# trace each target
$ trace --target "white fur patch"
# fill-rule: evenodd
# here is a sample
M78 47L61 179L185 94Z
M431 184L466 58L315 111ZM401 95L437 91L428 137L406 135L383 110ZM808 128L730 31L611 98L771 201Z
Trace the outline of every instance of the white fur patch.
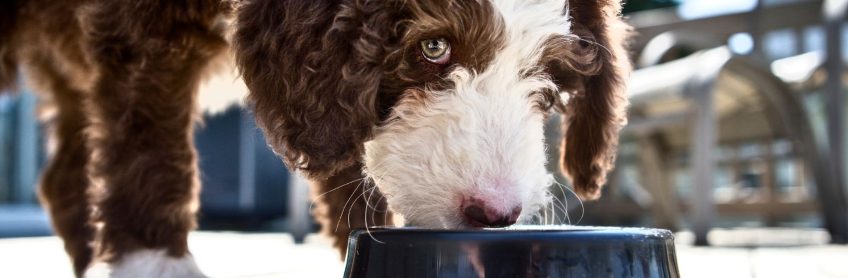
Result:
M489 207L506 213L516 206L523 207L518 223L528 223L549 200L548 188L554 179L546 168L543 113L534 108L533 92L558 89L548 76L536 70L543 51L544 42L553 35L567 35L570 29L564 1L518 1L494 0L493 3L499 13L493 20L494 25L502 18L505 35L505 46L499 50L491 64L483 71L478 73L459 67L449 75L450 89L439 91L425 91L426 104L403 100L394 108L392 118L387 124L377 130L375 138L365 144L365 171L385 195L392 211L403 216L407 224L435 228L467 228L460 210L464 199L473 198L485 201Z
M119 262L113 264L109 264L101 262L96 263L88 270L84 276L88 278L113 277L119 278L126 277L162 278L179 277L193 278L196 277L206 277L197 266L191 254L181 258L176 258L168 256L165 250L140 250L124 255Z

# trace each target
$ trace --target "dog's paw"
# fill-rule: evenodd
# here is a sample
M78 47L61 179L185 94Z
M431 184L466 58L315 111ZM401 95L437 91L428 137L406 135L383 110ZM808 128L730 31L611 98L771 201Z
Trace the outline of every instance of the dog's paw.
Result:
M113 263L97 262L85 273L84 277L91 278L111 277L122 278L126 277L130 278L139 277L161 278L182 277L188 278L207 277L200 271L191 255L187 255L180 258L175 258L167 255L166 250L139 250L124 255L118 262Z

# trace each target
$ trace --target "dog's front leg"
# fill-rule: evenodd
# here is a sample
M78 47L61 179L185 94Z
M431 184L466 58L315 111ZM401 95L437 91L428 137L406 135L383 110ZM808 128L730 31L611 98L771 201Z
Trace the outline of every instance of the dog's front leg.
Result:
M92 153L89 168L92 184L91 196L95 207L93 218L98 228L96 236L96 263L86 276L139 277L202 277L188 250L187 235L196 226L195 215L198 208L199 185L196 156L193 144L192 127L197 116L194 107L197 89L202 73L211 59L225 50L227 44L222 35L224 26L215 25L222 11L218 1L159 1L145 0L129 1L96 1L84 16L88 29L89 48L99 73L90 101L91 122L88 133Z
M54 232L63 239L65 248L72 261L75 275L80 276L88 267L92 259L93 251L90 245L95 230L89 223L90 210L87 193L89 184L86 169L89 154L86 145L85 131L87 122L83 105L83 97L85 93L77 89L70 79L58 73L52 59L42 57L51 57L47 55L40 56L32 55L37 57L30 60L28 74L35 80L45 81L35 88L42 96L48 99L57 112L53 118L45 122L47 128L45 130L54 146L47 166L39 181L39 196L42 204L49 213ZM69 53L77 49L66 49Z

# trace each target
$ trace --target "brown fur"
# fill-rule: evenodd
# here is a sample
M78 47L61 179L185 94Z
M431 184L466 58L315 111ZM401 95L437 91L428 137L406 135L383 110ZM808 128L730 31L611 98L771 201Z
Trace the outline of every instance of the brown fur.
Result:
M362 143L371 136L371 129L378 121L376 110L378 100L376 91L381 75L379 64L385 50L381 46L385 45L385 34L392 27L385 24L390 16L377 1L358 2L343 6L336 1L288 1L259 0L247 2L241 9L234 41L239 65L250 92L249 98L257 117L258 125L263 128L270 145L283 157L291 168L301 170L312 178L325 179L357 162L363 150ZM369 35L365 35L361 28L371 28ZM318 14L335 15L331 16L313 16Z
M631 70L625 46L626 34L629 28L620 18L620 3L616 0L585 1L581 0L569 0L569 8L574 26L574 33L589 42L576 43L584 50L575 51L580 59L565 69L570 69L571 74L563 74L570 83L560 86L573 89L572 97L565 110L565 119L563 130L567 130L562 142L561 168L570 177L576 192L585 199L596 199L600 197L600 188L606 181L607 172L613 168L618 140L618 132L626 123L626 107L628 102L626 97L625 82Z
M391 101L391 95L379 100L377 92L381 74L380 59L386 51L386 34L393 32L392 26L384 24L393 15L376 1L356 1L343 6L337 1L291 1L257 0L248 2L239 10L238 25L234 38L238 64L250 92L248 98L270 146L284 159L290 168L300 170L312 179L313 194L324 194L313 212L324 233L332 236L343 257L347 235L351 228L362 227L359 221L365 213L363 205L353 206L351 219L357 221L348 226L338 220L345 217L345 201L360 189L356 181L362 178L358 166L364 143L371 135L371 128L378 123L380 101ZM320 14L337 16L315 17Z
M325 178L357 161L362 154L363 143L370 138L373 126L378 125L404 91L434 81L444 69L415 63L408 52L420 38L433 35L464 39L471 43L452 42L472 51L456 54L457 63L476 68L478 61L486 62L497 45L479 42L497 42L498 32L490 30L476 30L467 28L491 26L488 19L469 12L485 15L489 6L462 9L464 5L474 6L480 3L461 1L406 1L404 6L395 1L340 1L294 2L255 0L244 6L235 41L239 52L239 60L259 120L276 151L285 157L289 166L303 170L312 178ZM549 55L561 55L552 59L550 69L562 88L571 90L572 99L564 111L567 117L562 145L562 169L570 177L577 192L586 199L598 198L607 173L613 166L619 130L625 123L626 98L624 84L630 69L624 42L628 28L620 19L620 3L616 1L575 1L569 1L569 10L574 22L574 33L580 38L561 45L566 49L552 50ZM542 95L541 107L546 108L556 104L555 96L549 92ZM429 31L447 29L457 33L440 34ZM335 15L321 18L313 18L318 13ZM399 22L395 26L384 22ZM483 37L468 37L477 34Z
M232 13L233 3L223 0L158 1L148 0L32 0L0 2L0 90L13 84L21 64L55 117L49 121L56 150L41 182L40 197L51 214L55 230L63 239L79 276L93 259L116 261L125 253L142 248L165 248L172 257L187 254L186 235L195 225L198 189L196 158L192 142L192 124L197 118L194 106L198 83L209 64L226 51L222 17ZM321 196L314 211L325 233L334 235L334 245L344 252L348 229L365 226L365 215L370 211L368 224L387 225L384 198L370 187L360 186L363 143L371 138L374 127L382 123L401 96L424 86L444 86L438 80L450 68L426 64L416 54L419 39L442 36L458 46L452 60L476 70L484 69L493 56L503 36L491 23L492 6L484 1L332 0L320 1L247 0L242 3L233 40L240 69L251 92L248 99L271 146L294 169L302 170L312 180L313 194ZM576 34L598 45L566 40L550 50L547 71L574 95L566 110L568 131L564 143L563 167L583 197L597 197L607 171L611 168L618 130L624 121L623 81L628 70L617 1L569 1ZM542 111L557 104L556 92L540 92L539 106Z
M194 228L199 189L192 126L196 117L194 106L197 88L202 73L211 59L219 55L227 46L218 17L228 9L215 0L184 1L96 1L84 15L91 54L99 71L99 77L94 85L87 105L90 125L87 131L88 143L92 150L88 167L92 182L91 195L95 208L92 220L103 225L98 231L97 254L102 260L111 261L119 259L121 254L140 248L166 248L170 256L180 257L187 253L187 234Z
M49 121L50 132L49 137L56 149L45 171L42 175L39 188L39 196L51 215L55 232L64 239L65 249L72 259L75 272L79 277L92 259L93 253L90 243L94 235L94 228L88 223L89 209L86 193L88 186L88 179L85 169L89 153L86 147L83 131L86 126L85 114L82 102L83 92L73 89L62 75L56 73L42 61L42 63L31 63L33 77L45 88L38 91L52 93L41 97L51 99L52 105L57 109L55 117Z
M50 136L56 147L49 164L41 179L40 196L51 217L55 231L63 238L77 275L81 275L93 259L114 261L127 252L142 248L166 248L171 256L183 256L187 252L186 235L194 226L198 189L196 159L192 144L192 125L196 117L193 106L198 83L206 65L227 47L219 17L228 13L232 7L216 0L200 1L108 1L90 0L62 1L33 0L16 4L16 9L2 11L16 16L12 24L0 20L0 38L11 38L0 42L0 78L4 85L11 85L20 62L42 100L42 110L54 116L49 119Z
M93 258L93 250L90 244L95 232L88 220L90 212L87 200L88 176L85 169L89 155L84 134L87 123L83 101L94 77L93 69L84 50L83 43L79 38L82 34L81 26L75 17L55 16L72 12L83 2L79 1L67 1L49 4L45 1L34 0L20 6L16 29L7 54L12 56L14 61L21 61L32 86L41 98L40 106L47 123L49 140L55 148L51 159L40 180L39 196L51 216L55 232L64 239L65 249L71 257L75 273L80 276ZM17 48L15 43L28 46ZM14 64L9 70L18 71Z
M22 2L8 0L0 2L0 93L11 86L17 77L17 58L14 52L15 45L17 40L15 38L18 15Z
M352 195L360 194L357 180L363 178L359 172L364 142L371 138L373 128L385 121L398 100L411 88L442 85L439 77L450 69L423 62L418 54L418 41L427 37L442 36L451 39L456 48L467 50L452 53L452 60L478 71L485 67L502 41L503 34L491 24L493 8L488 2L466 1L370 1L360 0L330 1L297 1L253 0L245 3L240 9L234 41L239 66L250 92L248 98L269 143L291 168L300 170L313 180L313 194L320 194L342 185L341 189L328 193L320 202L315 214L325 234L331 234L343 257L350 228L362 227L366 208L361 202L352 208L352 225L345 225L345 218L337 228L338 219L347 217L343 203ZM373 200L383 199L381 193L375 190ZM383 218L378 213L377 222L381 224ZM317 13L329 16L316 17Z
M436 79L448 69L422 62L417 54L417 42L427 37L446 36L468 51L455 53L452 59L479 71L491 60L496 43L501 34L491 26L492 7L487 3L464 1L438 1L419 4L415 1L292 1L254 0L246 3L239 12L238 27L234 40L239 65L250 92L249 97L259 123L277 153L284 157L289 166L303 171L312 178L325 178L358 162L363 152L363 143L372 137L372 128L385 119L388 111L407 88L422 86ZM316 14L328 14L333 16L315 17Z

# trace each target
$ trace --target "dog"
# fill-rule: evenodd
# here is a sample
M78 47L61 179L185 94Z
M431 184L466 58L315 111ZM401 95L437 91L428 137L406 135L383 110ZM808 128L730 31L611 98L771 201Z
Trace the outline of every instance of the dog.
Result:
M553 177L546 169L544 123L552 113L563 113L562 169L582 199L598 199L607 172L613 167L619 130L626 122L625 84L630 70L625 43L629 27L621 21L619 0L286 0L191 0L181 1L125 0L5 1L0 12L0 89L13 87L21 70L41 97L52 157L40 181L39 197L50 214L55 231L63 240L77 276L186 277L201 276L187 248L187 234L194 228L200 187L191 130L198 119L197 88L208 73L233 58L249 91L247 102L272 149L293 169L308 177L317 203L313 214L343 255L349 228L391 224L390 212L409 225L443 229L502 227L518 223L532 223L547 202ZM348 227L339 223L344 216L353 219Z

